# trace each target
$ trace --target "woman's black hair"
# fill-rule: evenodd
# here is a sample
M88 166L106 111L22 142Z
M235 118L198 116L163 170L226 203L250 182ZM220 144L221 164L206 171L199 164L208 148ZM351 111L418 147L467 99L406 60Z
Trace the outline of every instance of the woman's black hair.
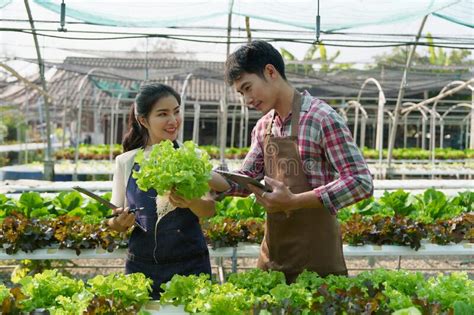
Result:
M181 96L171 87L165 84L153 83L142 86L135 100L134 104L132 104L129 115L128 130L122 142L124 152L143 147L147 144L149 135L147 129L141 125L138 119L139 116L148 117L154 106L160 99L169 96L175 97L179 105L181 102Z

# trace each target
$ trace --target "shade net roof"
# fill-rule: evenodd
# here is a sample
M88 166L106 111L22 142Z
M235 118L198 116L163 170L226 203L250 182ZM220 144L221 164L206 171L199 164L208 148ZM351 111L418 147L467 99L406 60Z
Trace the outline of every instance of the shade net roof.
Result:
M196 1L184 0L162 1L144 0L135 2L110 0L96 1L66 1L67 8L66 15L77 20L99 25L123 27L155 28L189 26L215 26L217 21L224 21L229 13L235 16L247 16L254 19L305 29L315 30L315 20L318 10L318 1L310 0L285 1L271 0L220 0ZM418 19L426 15L433 14L453 22L470 27L474 27L473 14L473 0L467 0L362 0L332 0L330 1L320 1L319 8L321 18L321 30L328 32L339 30L371 25L381 25ZM34 0L38 5L55 12L59 13L62 0ZM0 7L10 1L0 0Z

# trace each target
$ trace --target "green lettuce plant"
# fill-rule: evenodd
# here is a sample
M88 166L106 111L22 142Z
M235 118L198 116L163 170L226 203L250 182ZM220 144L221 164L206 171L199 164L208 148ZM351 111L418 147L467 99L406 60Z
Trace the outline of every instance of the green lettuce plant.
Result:
M162 196L174 189L177 194L187 199L199 198L206 194L209 190L208 182L211 176L212 165L209 160L209 156L206 152L199 150L195 144L191 141L186 141L179 149L174 149L172 142L167 140L154 145L148 157L145 157L143 149L137 153L135 160L140 166L140 171L133 171L133 178L137 179L137 184L140 190L147 191L150 189L155 189L158 195Z

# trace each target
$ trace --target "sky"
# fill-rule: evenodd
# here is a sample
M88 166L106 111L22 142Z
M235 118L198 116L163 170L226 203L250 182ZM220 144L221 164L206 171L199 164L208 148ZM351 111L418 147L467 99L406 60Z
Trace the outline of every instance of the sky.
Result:
M226 44L207 44L192 43L174 40L166 43L156 39L128 39L108 41L88 41L57 39L40 37L39 41L43 58L49 61L59 62L68 56L94 56L94 52L115 51L145 50L145 46L152 47L158 43L167 46L171 45L174 51L184 58L191 56L199 60L224 61L226 56ZM37 58L32 35L3 31L0 34L0 60L16 58ZM348 62L363 65L373 61L374 56L390 52L391 48L348 48L328 47L328 55L334 55L338 49L341 53L336 62ZM435 36L462 36L474 39L473 29L455 24L434 16L430 16L425 25L423 33L429 32ZM421 19L407 22L378 26L370 26L351 29L350 32L377 33L416 34L421 24ZM16 23L4 21L4 19L28 19L23 0L13 0L12 4L0 9L0 27L22 27L29 28L29 23ZM52 20L59 21L59 15L41 7L30 0L30 5L34 20ZM302 59L309 45L284 42L274 44L278 48L283 47L293 53L297 59ZM97 29L97 27L90 27L70 24L65 27L70 30L86 30ZM100 27L100 30L141 31L150 32L150 29L126 29L110 27ZM235 16L232 22L233 26L245 27L244 18ZM36 28L59 28L59 22L55 24L36 23ZM251 19L251 27L273 27L268 23L264 23ZM59 35L80 36L75 33L56 33ZM160 32L180 32L176 30L160 30ZM419 47L418 51L426 51L425 47ZM232 45L230 50L232 51L239 45ZM290 27L274 26L280 29ZM226 25L226 21L222 21L221 25ZM324 41L324 33L320 38ZM83 50L93 50L87 53ZM73 21L68 17L66 21ZM321 15L324 20L324 14ZM241 32L239 35L244 36Z

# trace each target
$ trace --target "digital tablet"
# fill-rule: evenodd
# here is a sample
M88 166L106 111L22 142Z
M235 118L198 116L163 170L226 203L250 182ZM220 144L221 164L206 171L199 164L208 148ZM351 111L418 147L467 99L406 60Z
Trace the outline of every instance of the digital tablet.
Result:
M269 185L264 185L260 182L255 179L245 175L241 174L216 170L216 172L220 174L226 178L248 189L248 184L251 184L265 191L266 192L272 192L271 187L267 186Z

